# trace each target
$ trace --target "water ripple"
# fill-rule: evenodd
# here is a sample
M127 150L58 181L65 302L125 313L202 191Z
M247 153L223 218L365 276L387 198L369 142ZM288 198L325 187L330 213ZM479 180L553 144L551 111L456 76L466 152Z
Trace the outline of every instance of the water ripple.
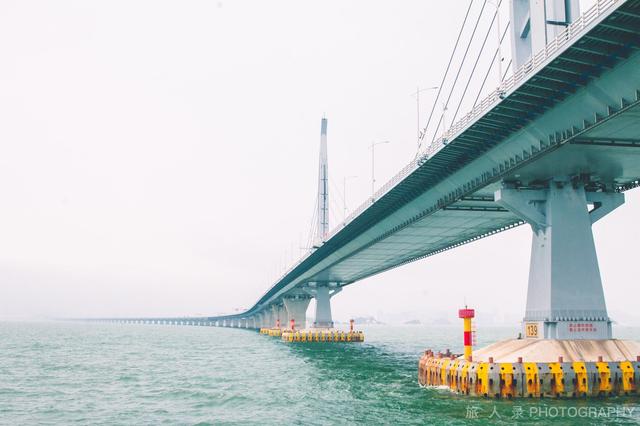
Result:
M0 323L0 424L86 424L109 425L134 424L204 425L215 424L293 424L316 425L339 424L467 424L467 406L476 405L485 419L495 406L502 415L503 419L492 419L492 423L507 424L515 406L528 410L535 407L565 407L592 404L605 408L622 406L634 410L633 416L606 420L612 424L639 424L640 408L635 399L617 399L610 401L502 401L472 400L451 394L446 390L420 388L417 383L417 361L424 348L460 350L459 328L393 327L369 327L365 344L288 344L245 330L193 327L60 323L46 323ZM511 336L513 329L482 330L479 338L488 341ZM544 419L560 425L590 423L584 419ZM637 330L630 330L631 338L640 336ZM528 419L531 424L540 420Z

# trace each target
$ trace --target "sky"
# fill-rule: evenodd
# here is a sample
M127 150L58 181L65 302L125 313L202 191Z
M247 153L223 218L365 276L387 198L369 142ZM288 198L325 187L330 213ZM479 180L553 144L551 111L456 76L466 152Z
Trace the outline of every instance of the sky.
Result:
M209 315L250 307L289 264L303 253L316 197L320 118L328 117L330 191L333 224L366 199L371 190L371 142L391 141L376 148L375 176L379 187L413 158L417 146L416 89L439 85L469 2L381 1L108 1L2 1L0 11L0 318ZM336 319L367 315L387 317L453 317L463 303L512 323L524 314L531 234L525 226L358 282L332 299ZM610 315L624 322L634 320L634 298L627 297L637 271L629 243L640 236L635 220L640 212L640 197L633 191L627 193L627 204L593 226ZM468 109L489 63L482 59L460 111ZM436 92L421 92L421 126L425 124ZM503 28L509 17L505 1L500 13ZM490 74L485 92L497 84L497 75ZM508 41L503 49L505 67L510 57ZM477 56L477 43L470 48L469 61ZM462 97L459 87L452 97L452 106ZM480 26L478 41L487 31Z

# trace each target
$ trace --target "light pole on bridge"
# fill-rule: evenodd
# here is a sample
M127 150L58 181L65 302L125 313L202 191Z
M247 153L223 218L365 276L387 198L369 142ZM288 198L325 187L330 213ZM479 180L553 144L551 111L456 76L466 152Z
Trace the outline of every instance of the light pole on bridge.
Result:
M427 91L435 90L439 89L439 86L436 86L420 89L419 85L415 92L410 95L416 97L416 102L417 124L417 143L420 147L420 141L422 134L420 123L420 93Z

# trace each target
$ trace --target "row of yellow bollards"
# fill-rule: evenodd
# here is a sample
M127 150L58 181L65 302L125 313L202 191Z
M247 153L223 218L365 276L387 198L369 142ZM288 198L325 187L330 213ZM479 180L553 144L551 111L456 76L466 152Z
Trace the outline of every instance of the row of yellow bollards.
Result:
M335 330L307 330L299 331L285 330L282 334L282 340L288 342L364 342L364 333L361 331L351 331L347 332Z
M292 318L291 324L289 329L281 329L279 319L274 328L260 328L260 334L267 335L273 337L281 337L283 341L288 342L364 342L364 332L354 330L354 321L350 320L350 328L348 332L331 329L296 330L295 326L295 322Z
M283 334L283 330L279 328L261 328L260 330L260 334L268 335L272 337L279 337Z
M521 357L517 363L503 362L494 363L492 356L488 362L475 362L450 354L436 354L428 349L419 362L418 381L422 386L446 386L460 394L495 398L542 397L569 398L594 396L598 397L628 395L637 395L640 387L640 357L635 361L619 361L605 362L600 356L597 362L566 362L560 357L557 362L522 362Z

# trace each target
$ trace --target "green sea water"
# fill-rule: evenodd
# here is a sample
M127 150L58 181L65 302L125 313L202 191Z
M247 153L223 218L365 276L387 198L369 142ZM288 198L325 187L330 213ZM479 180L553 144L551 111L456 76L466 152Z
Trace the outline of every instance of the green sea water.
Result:
M454 395L443 389L421 388L417 382L417 362L425 348L461 350L461 327L391 326L362 327L366 333L365 344L320 344L286 343L250 330L208 327L57 322L0 322L0 425L50 424L55 425L151 425L236 424L247 425L408 424L446 425L469 424L547 424L570 425L599 424L640 424L640 405L635 398L616 398L608 400L527 400L499 401L467 398ZM479 346L516 335L517 329L479 327L477 336ZM640 339L640 329L616 328L616 337Z

